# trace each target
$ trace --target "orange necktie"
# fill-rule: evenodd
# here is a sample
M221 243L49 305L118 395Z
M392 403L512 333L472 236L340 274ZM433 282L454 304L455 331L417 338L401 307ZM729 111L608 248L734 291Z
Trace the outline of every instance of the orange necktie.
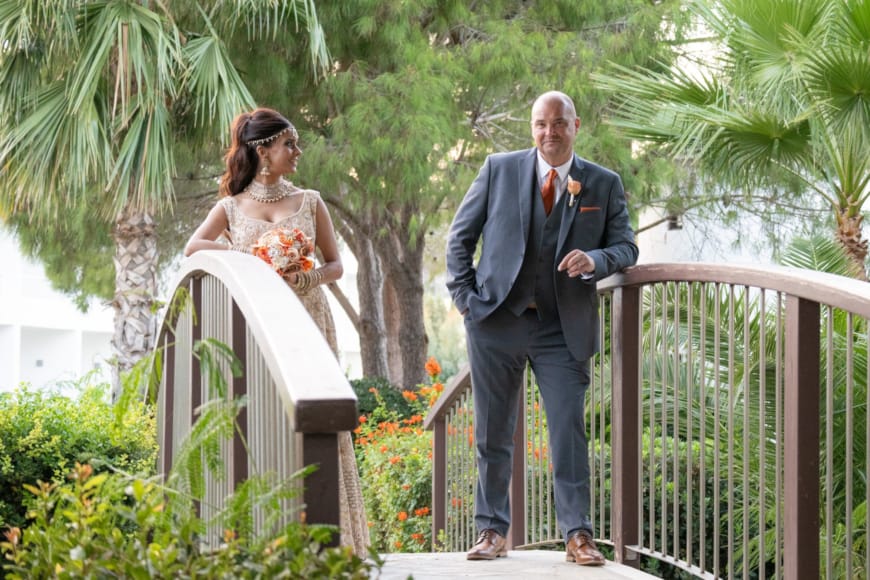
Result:
M557 171L555 169L551 169L548 174L546 180L541 189L543 203L547 217L551 212L555 197L555 181L558 175Z

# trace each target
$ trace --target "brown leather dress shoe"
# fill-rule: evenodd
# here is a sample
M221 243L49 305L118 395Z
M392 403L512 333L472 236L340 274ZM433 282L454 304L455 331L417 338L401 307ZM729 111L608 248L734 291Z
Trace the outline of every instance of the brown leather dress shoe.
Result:
M571 562L575 562L580 565L589 566L601 566L605 564L605 560L589 533L583 530L581 530L571 535L566 545L566 561Z
M492 529L484 529L480 534L475 544L467 553L467 560L493 560L499 557L507 557L506 542L506 538L502 536Z

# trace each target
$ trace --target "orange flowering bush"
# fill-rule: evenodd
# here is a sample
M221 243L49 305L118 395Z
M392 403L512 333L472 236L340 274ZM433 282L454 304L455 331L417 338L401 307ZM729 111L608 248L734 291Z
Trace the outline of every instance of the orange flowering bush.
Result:
M424 430L422 426L424 416L444 387L438 382L440 367L433 357L426 364L426 370L433 384L419 384L416 389L403 391L402 395L411 410L406 416L388 407L378 388L369 389L378 404L371 413L360 418L360 425L355 431L357 456L362 478L362 489L373 547L380 552L429 552L432 548L431 494L432 452L431 432Z

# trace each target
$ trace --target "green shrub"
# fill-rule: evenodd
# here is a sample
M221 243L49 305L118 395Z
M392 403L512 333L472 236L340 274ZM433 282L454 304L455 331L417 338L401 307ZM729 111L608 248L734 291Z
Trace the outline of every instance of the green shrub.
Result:
M33 481L22 484L19 491L27 496L27 527L7 526L0 544L0 576L11 579L36 578L334 578L365 579L383 563L372 553L374 564L362 560L348 548L326 548L338 531L335 527L304 524L298 514L287 513L288 500L301 488L294 481L314 468L305 469L287 481L277 481L272 474L251 477L237 487L217 513L204 520L198 516L203 500L205 471L221 476L220 448L237 428L236 418L247 400L229 397L222 369L226 366L237 377L242 367L229 347L211 338L193 345L211 395L199 409L197 421L176 452L175 461L165 483L149 477L115 469L100 473L88 464L74 463L68 482L58 476L59 468L53 465L44 479L32 472ZM58 451L66 446L58 432L75 443L87 433L91 444L74 445L79 457L90 456L140 472L144 466L153 472L153 420L137 400L138 394L157 383L163 357L144 358L124 379L124 390L114 408L107 405L104 391L85 390L79 401L22 390L5 399L3 408L18 428L10 431L8 440L22 450L32 447L27 441L42 442L38 456L69 463ZM136 447L134 433L149 442L149 454L131 453ZM104 439L126 451L113 453ZM255 522L254 513L264 514L265 520ZM95 433L94 425L102 426L104 433Z
M39 391L23 386L12 392L0 395L0 525L21 526L25 525L24 484L61 481L76 463L91 463L99 472L111 466L131 473L154 474L157 451L154 414L151 408L141 403L132 404L122 418L117 420L108 396L109 385L87 385L85 378L77 388L77 396L69 397L56 392Z
M350 383L358 399L358 410L361 415L370 415L381 404L387 411L394 411L401 417L410 417L414 411L412 405L403 397L402 392L394 387L387 379L378 377L365 377L360 379L351 380ZM378 392L378 397L373 393L372 388Z
M193 499L170 486L159 485L153 481L115 473L94 474L90 465L75 465L68 484L46 483L26 487L32 496L31 524L23 531L16 527L8 530L0 547L3 558L2 569L10 580L29 578L290 578L298 579L331 578L366 579L377 565L364 562L347 548L322 548L334 531L324 526L308 526L297 521L278 528L278 532L257 537L249 532L249 518L255 497L272 514L280 513L281 486L256 478L249 480L227 501L230 508L222 514L216 529L223 530L217 544L209 546L203 541L207 523L198 518Z

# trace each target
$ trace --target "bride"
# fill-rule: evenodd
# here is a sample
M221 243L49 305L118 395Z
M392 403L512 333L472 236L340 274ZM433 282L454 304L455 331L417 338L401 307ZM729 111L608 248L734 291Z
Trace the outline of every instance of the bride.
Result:
M322 285L339 279L343 272L333 225L326 206L317 191L299 188L282 176L296 172L298 160L302 153L296 128L284 117L272 109L259 108L237 116L232 125L231 146L225 157L226 170L220 181L219 191L221 198L191 237L184 250L186 257L202 249L234 250L249 253L262 234L277 228L298 229L311 239L322 255L323 263L319 268L289 273L283 277L297 295L325 337L333 352L338 354L334 323ZM352 440L349 432L341 432L339 436L340 499L341 543L351 547L358 556L366 557L369 537ZM217 241L222 236L230 240L230 245Z

